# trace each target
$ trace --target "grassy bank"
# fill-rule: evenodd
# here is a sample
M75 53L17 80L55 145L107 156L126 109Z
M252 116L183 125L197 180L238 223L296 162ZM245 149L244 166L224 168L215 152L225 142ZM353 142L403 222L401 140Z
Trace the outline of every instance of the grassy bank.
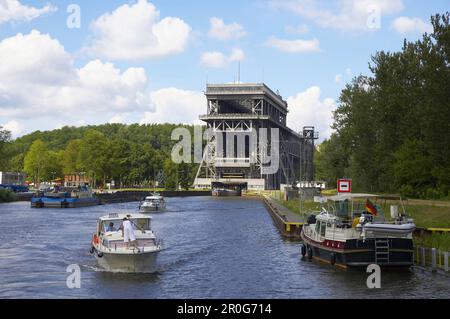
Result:
M450 233L434 233L430 235L425 235L421 237L415 237L414 240L416 246L432 248L436 248L442 251L445 251L450 252Z
M0 189L0 203L7 202L11 202L15 200L16 199L16 195L12 192L8 190L4 189Z

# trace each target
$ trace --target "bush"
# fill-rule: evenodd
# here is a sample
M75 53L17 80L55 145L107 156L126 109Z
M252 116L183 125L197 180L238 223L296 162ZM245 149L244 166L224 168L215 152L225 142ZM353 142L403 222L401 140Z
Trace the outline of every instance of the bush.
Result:
M400 194L404 197L416 197L416 195L412 186L410 185L402 185L400 188Z
M14 193L6 189L0 189L0 203L3 202L10 202L14 200L16 196Z

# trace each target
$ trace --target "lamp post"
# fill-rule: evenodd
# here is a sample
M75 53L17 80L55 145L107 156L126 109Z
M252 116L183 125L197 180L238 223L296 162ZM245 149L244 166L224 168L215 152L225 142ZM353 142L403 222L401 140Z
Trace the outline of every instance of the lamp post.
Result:
M299 179L298 183L299 191L299 210L300 214L303 214L303 203L302 198L303 200L303 195L301 189L302 172L302 168L303 156L302 157L303 149L303 142L296 142L290 141L286 143L296 144L300 145L299 162Z

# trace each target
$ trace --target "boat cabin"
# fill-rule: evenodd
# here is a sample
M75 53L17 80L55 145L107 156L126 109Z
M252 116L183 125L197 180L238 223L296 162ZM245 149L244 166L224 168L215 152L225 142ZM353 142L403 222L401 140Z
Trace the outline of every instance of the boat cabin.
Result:
M133 226L134 230L139 230L143 232L151 230L151 219L148 215L140 214L118 214L114 213L107 216L100 217L99 220L97 230L98 235L121 231L122 229L123 218L128 216L127 215L131 216L129 219Z
M128 217L132 224L137 242L137 246L143 249L146 247L152 247L156 245L156 239L151 227L151 217L143 214L121 214L113 213L106 216L100 217L98 221L96 233L94 236L94 242L98 239L101 244L110 251L117 251L124 248L126 246L122 234L122 225L124 217Z

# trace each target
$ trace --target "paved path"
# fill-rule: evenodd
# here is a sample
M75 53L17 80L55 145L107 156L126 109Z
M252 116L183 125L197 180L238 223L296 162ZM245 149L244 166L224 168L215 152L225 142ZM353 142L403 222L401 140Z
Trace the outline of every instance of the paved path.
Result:
M300 214L296 213L293 212L281 204L276 200L266 195L263 195L266 199L274 209L281 217L285 216L285 218L286 222L301 223L305 222L305 219Z

